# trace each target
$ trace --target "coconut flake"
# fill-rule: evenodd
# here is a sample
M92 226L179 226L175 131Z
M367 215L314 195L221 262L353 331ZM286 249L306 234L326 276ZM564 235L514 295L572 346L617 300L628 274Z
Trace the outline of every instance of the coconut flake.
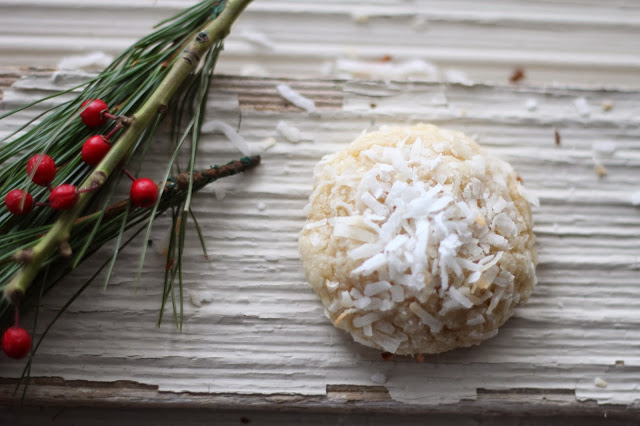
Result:
M369 258L377 254L381 249L380 244L374 243L368 244L363 244L355 248L348 252L348 256L352 259L358 259Z
M485 271L497 264L497 263L501 258L504 254L504 252L500 251L502 252L499 252L494 256L492 260L484 264L482 270Z
M421 319L422 322L430 328L433 333L439 333L443 326L442 322L437 319L425 310L416 302L412 302L409 307L412 312Z
M486 315L490 315L497 306L502 299L503 294L505 293L505 289L501 287L498 287L495 291L493 295L489 306L486 311Z
M452 286L448 289L450 297L465 308L471 308L474 304L466 297L456 288Z
M523 185L519 184L518 187L518 191L521 196L526 199L529 203L535 207L539 207L540 205L539 199L525 188Z
M310 230L318 228L324 226L328 223L326 218L318 221L308 222L307 222L304 227L304 229Z
M381 320L375 321L374 328L377 330L388 335L393 335L396 329L392 324L387 321Z
M510 247L509 243L503 236L499 235L494 232L490 232L483 237L483 241L485 241L491 245L499 249L504 250L508 250Z
M204 304L209 303L213 301L213 295L209 293L205 293L196 291L190 291L189 294L191 304L196 307L200 307Z
M372 300L370 297L365 296L357 299L353 302L354 307L361 310L369 308L373 308L371 307L370 307Z
M494 329L484 333L482 333L476 330L471 331L468 336L473 339L476 340L482 341L488 339L497 335L498 333L498 329Z
M315 247L319 246L322 242L322 238L318 232L312 232L309 236L309 240L312 246Z
M331 281L327 279L325 282L325 285L328 291L331 293L335 292L339 286L339 282L337 281Z
M294 143L298 143L302 141L313 141L312 137L303 133L297 128L289 124L285 120L281 120L277 123L276 130L290 142Z
M247 156L251 155L251 151L248 144L246 140L235 131L232 127L225 123L219 120L212 120L204 123L201 128L201 133L214 133L215 131L219 131L223 133L229 140L243 155Z
M617 147L616 143L611 141L600 141L592 143L592 149L596 154L609 157L613 155L616 151Z
M369 324L362 326L364 335L368 337L372 337L373 336L373 332L372 325L370 324Z
M387 264L388 259L383 253L379 253L374 256L370 258L357 268L352 271L352 275L368 275L374 272L381 267Z
M386 351L394 354L404 339L391 337L379 332L373 330L373 341L376 343Z
M386 281L377 281L379 282L370 283L365 286L364 291L364 296L373 296L378 294L391 288L391 284Z
M342 291L341 294L341 306L345 308L351 308L353 305L353 301L348 291Z
M383 216L384 217L388 215L389 209L378 201L371 193L367 192L362 195L361 199L366 206L370 208L375 215Z
M366 325L370 325L374 322L380 319L383 316L379 313L374 312L370 313L369 313L362 316L355 317L352 322L353 326L357 328L360 328Z
M340 309L341 308L341 304L339 299L334 299L332 303L327 307L327 310L332 313L333 313Z
M538 106L537 102L534 98L530 98L526 100L525 106L528 111L532 111L532 112L536 110Z
M371 232L361 228L340 223L339 223L334 226L333 231L333 236L339 238L347 238L352 239L363 242L370 243L374 242L376 239L376 235Z
M404 289L402 286L398 285L393 285L390 290L393 302L399 302L397 303L403 302L405 297L404 294Z
M601 388L604 388L608 386L608 382L599 377L595 377L594 381L594 385Z
M590 108L588 104L586 99L583 97L575 98L574 105L579 114L583 117L588 117L590 114Z
M495 216L491 226L492 229L497 231L500 235L508 237L513 237L517 235L517 227L515 223L506 213L502 212Z
M483 315L479 314L478 315L474 317L467 320L466 325L473 326L479 325L484 323L486 320Z
M281 96L290 102L294 105L309 112L315 112L315 105L314 101L308 98L303 96L289 86L290 85L283 84L277 85L277 89Z
M514 282L515 276L509 272L505 270L501 270L497 277L492 281L498 286L502 287L506 287L511 286Z

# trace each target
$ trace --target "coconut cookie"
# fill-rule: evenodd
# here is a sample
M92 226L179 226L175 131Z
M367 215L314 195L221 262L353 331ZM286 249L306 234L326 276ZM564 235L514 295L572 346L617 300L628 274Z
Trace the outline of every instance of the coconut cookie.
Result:
M475 142L463 134L429 125L418 125L413 127L390 127L363 135L341 151L324 157L314 170L315 186L305 211L309 218L299 236L300 251L307 279L320 297L333 324L349 332L357 342L380 350L398 354L437 353L460 347L475 345L497 334L497 330L512 314L516 305L527 299L536 281L535 268L537 261L530 206L538 202L525 191L509 164L484 153Z

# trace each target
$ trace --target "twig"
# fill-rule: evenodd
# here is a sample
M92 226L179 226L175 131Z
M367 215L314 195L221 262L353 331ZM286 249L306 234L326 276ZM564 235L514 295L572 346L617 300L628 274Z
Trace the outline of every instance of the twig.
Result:
M244 157L240 160L232 161L222 166L215 166L209 169L201 171L194 171L194 191L201 189L208 184L222 178L240 173L255 167L260 164L261 156L252 156L250 157ZM168 202L180 195L187 195L183 192L188 189L189 181L189 173L185 172L171 178L165 182L163 192L161 195L162 201L167 200ZM127 209L128 200L123 200L106 208L103 218L104 222L123 213ZM98 212L79 218L75 221L74 226L84 223L93 221L99 217L102 212ZM157 186L161 187L162 183ZM182 200L183 196L178 199Z
M113 171L117 169L135 145L139 138L157 115L167 110L169 102L188 76L196 69L199 62L209 48L223 39L228 35L231 25L252 0L228 0L222 13L197 34L183 51L181 58L174 63L165 78L146 101L130 118L129 125L110 151L80 187L102 186ZM79 195L79 200L73 208L64 212L45 236L32 249L32 256L4 289L4 296L16 304L29 287L44 263L62 243L68 241L72 227L93 196L94 192L86 192Z

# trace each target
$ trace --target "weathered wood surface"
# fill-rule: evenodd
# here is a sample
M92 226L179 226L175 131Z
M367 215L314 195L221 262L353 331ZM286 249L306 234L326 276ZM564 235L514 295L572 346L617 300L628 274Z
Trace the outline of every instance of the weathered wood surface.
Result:
M631 205L630 194L640 189L637 178L640 167L640 94L632 90L599 90L420 83L379 83L356 81L259 79L218 77L211 95L209 115L232 123L264 159L259 169L207 189L197 196L195 206L209 246L209 261L202 258L196 238L188 242L186 324L181 334L168 321L159 330L154 327L161 290L162 257L152 251L145 267L144 278L137 290L133 283L140 241L126 250L116 270L114 282L104 294L100 280L65 313L41 348L32 372L36 379L26 399L32 404L53 404L204 407L219 408L342 410L415 413L612 414L631 416L640 412L640 350L638 256L640 245L640 211ZM429 357L421 364L407 357L384 362L378 352L360 346L328 323L318 301L305 283L298 256L296 236L304 220L301 211L311 187L311 169L321 156L347 144L365 128L426 121L474 134L488 150L512 162L528 188L541 198L541 207L534 212L540 257L539 284L529 303L521 308L496 337L477 347ZM53 83L49 74L39 74L20 81L4 92L4 108L10 108L62 84L72 84L77 77L64 76ZM44 325L98 262L96 258L81 267L47 300L40 319ZM224 162L239 155L220 135L206 135L199 160L201 165ZM309 114L292 107L277 95L275 85L284 81L316 101L319 111ZM3 361L0 365L0 401L12 404L11 392L22 365ZM294 145L275 131L279 119L300 128L311 140ZM604 178L594 171L593 143L615 142L616 152L596 159L609 170ZM143 172L157 178L162 173L153 166L166 158L166 147L160 137ZM159 220L152 237L158 247L166 234L165 221ZM29 115L24 113L3 123L0 133L5 134ZM573 101L583 96L590 106L590 116L581 116ZM375 384L370 377L379 371L387 376L386 384ZM562 135L561 145L554 144L554 128ZM596 376L608 382L605 388L594 385ZM538 103L535 112L524 106L532 99ZM614 108L604 112L602 102L611 102ZM264 139L276 138L273 146Z
M441 78L453 77L451 70L463 71L472 81L505 83L515 65L525 67L528 82L532 84L585 84L613 87L640 87L640 3L634 0L601 1L597 0L556 0L552 1L494 0L479 2L472 0L325 0L259 0L253 2L239 20L228 40L218 66L218 72L236 75L244 73L303 78L326 76L332 77L349 75L340 60L352 58L374 62L387 55L397 64L416 59L427 61L438 67L435 73L424 72L420 77ZM0 4L0 66L55 66L62 57L101 51L115 56L134 41L150 32L153 25L187 6L194 4L196 0L111 0L107 2L90 2L83 0L3 0Z

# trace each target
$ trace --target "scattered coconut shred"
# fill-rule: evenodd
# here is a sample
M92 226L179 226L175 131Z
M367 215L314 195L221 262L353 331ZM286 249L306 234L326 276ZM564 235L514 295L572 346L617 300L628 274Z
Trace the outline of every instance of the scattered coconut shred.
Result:
M280 84L276 86L278 91L282 97L290 102L294 105L309 112L315 112L315 105L314 101L310 99L303 96L289 86L284 84Z
M462 346L474 345L497 334L497 329L511 316L516 305L527 299L536 281L535 268L537 261L529 204L538 205L537 199L528 193L518 180L510 165L483 152L475 142L461 133L444 130L428 124L412 127L391 127L361 136L344 150L324 157L315 169L315 186L305 211L309 218L300 235L300 249L307 278L325 306L327 315L335 325L351 333L355 340L365 345L396 354L438 353Z
M240 135L229 125L219 120L211 120L203 124L200 131L205 134L208 133L213 133L218 131L224 134L229 140L243 155L247 156L251 155L251 150L246 140Z

